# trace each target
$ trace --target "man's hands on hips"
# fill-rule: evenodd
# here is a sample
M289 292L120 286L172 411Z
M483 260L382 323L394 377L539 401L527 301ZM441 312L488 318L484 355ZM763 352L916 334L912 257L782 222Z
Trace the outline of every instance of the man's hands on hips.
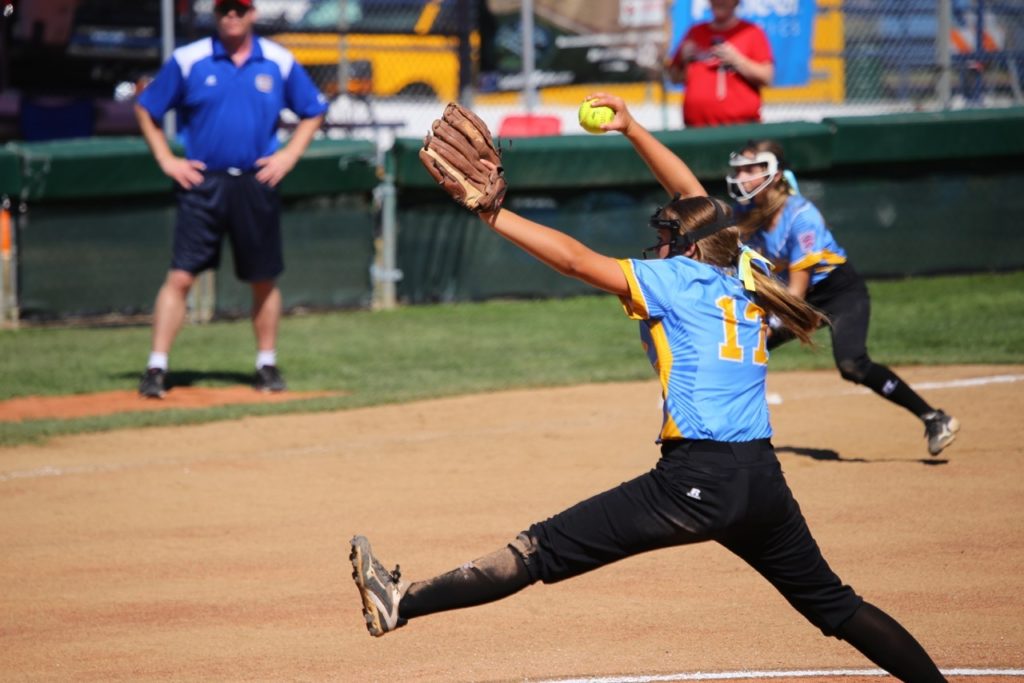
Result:
M167 158L158 160L161 171L185 189L191 189L202 182L204 177L202 172L206 167L203 162L196 160L190 160L175 156L171 156Z
M299 155L294 154L286 147L279 150L270 156L261 158L255 162L258 170L254 176L258 181L275 188L281 180L292 170L298 161Z
M202 161L185 159L177 156L172 156L159 162L162 172L178 184L186 189L191 189L201 183L204 177L202 171L206 169L206 165ZM281 149L270 156L258 159L255 163L258 169L254 177L260 182L275 187L294 167L298 161L298 157L286 149Z

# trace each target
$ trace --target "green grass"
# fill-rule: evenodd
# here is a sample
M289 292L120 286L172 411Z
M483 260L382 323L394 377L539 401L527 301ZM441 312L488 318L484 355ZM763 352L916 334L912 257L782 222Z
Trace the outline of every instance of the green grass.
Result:
M284 403L138 413L79 419L0 423L0 446L21 443L61 434L132 427L203 422L257 415L342 409L442 396L514 388L645 379L653 376L639 347L635 324L625 318L616 299L607 295L566 299L409 307L385 312L347 312L287 317L282 325L279 355L291 389L339 391L345 395ZM925 278L870 282L873 306L869 347L874 359L891 364L1024 363L1024 272L1005 274ZM149 347L149 327L122 328L28 328L0 331L0 400L26 395L57 395L134 388ZM251 330L246 320L185 327L172 354L171 383L216 386L236 385L249 380L254 356ZM792 343L773 352L772 371L833 367L827 332L819 332L814 351Z

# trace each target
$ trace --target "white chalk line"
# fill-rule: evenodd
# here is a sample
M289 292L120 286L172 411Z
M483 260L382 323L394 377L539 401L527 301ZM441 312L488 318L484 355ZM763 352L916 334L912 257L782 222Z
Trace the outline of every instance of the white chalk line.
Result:
M790 678L833 677L875 677L890 676L887 672L880 669L820 669L814 670L764 671L753 670L749 671L705 672L682 673L640 676L629 676L595 677L560 679L546 679L536 683L655 683L675 681L753 680ZM1024 677L1024 669L1002 668L949 668L940 670L946 676L976 677L981 676L1010 677Z
M926 382L913 385L918 388L927 389L949 388L973 386L979 386L988 384L1003 383L1010 383L1024 380L1024 375L997 375L991 376L944 381L942 382Z
M916 390L928 390L958 388L970 388L994 384L1000 384L1024 381L1024 375L1016 374L1008 374L929 382L912 383L911 386ZM842 389L835 391L801 393L792 400L819 398L827 396L857 395L872 394L872 390L862 387L855 387ZM778 405L784 402L783 396L777 392L769 392L766 397L769 405Z

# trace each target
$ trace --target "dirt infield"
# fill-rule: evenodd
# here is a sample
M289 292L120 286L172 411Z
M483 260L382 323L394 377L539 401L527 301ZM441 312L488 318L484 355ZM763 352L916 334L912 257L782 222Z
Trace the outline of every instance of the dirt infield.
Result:
M821 637L762 580L727 552L712 544L649 553L555 586L536 586L497 604L424 618L381 640L365 634L347 560L347 539L355 532L368 534L383 561L400 564L406 578L423 578L495 549L532 522L644 471L655 463L659 408L655 381L492 394L326 414L249 418L231 422L64 437L45 444L0 450L0 679L15 681L494 681L714 672L870 669L874 666L843 642ZM963 419L961 437L940 460L928 457L920 425L913 417L827 372L772 373L774 440L792 487L826 556L842 578L908 626L944 668L1024 669L1024 365L900 369L928 399ZM951 676L952 681L1010 680L992 676ZM831 680L836 676L794 677L773 680Z

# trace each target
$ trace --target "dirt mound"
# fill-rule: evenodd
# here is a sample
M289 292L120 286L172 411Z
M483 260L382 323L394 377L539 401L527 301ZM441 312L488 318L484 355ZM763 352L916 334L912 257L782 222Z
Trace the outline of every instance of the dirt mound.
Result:
M14 422L43 419L69 419L128 412L202 408L235 404L276 403L328 396L340 395L336 391L262 393L244 386L218 388L183 386L170 388L163 400L142 398L135 390L125 390L64 396L42 396L22 397L0 401L0 422Z

